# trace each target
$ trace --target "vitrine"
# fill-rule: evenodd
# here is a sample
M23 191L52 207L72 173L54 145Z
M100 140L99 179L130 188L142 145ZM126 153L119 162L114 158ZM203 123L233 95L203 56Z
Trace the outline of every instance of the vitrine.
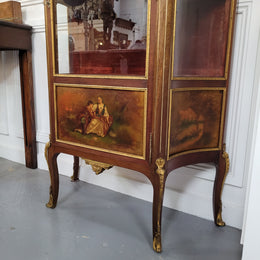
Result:
M154 190L153 203L153 247L156 252L161 252L161 218L164 190L167 177L176 168L190 164L203 163L213 163L217 167L213 193L213 204L215 224L223 227L221 196L223 186L229 165L228 155L224 149L223 138L225 126L225 114L229 77L234 19L236 0L230 0L91 0L53 0L45 2L49 87L50 115L50 141L46 146L45 152L49 167L51 182L48 207L55 208L58 199L59 183L57 157L60 153L74 155L74 169L72 180L78 180L79 164L79 157L83 158L98 173L113 166L120 166L138 171L146 176L150 180Z

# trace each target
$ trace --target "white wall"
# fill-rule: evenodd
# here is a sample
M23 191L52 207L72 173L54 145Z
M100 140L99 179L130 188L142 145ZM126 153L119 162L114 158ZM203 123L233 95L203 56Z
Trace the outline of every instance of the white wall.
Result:
M252 111L250 123L250 139L252 144L251 149L249 155L249 162L247 167L248 171L248 186L245 206L245 210L243 228L242 236L241 241L244 245L242 259L245 260L257 260L260 254L259 241L260 228L259 224L260 214L260 206L259 202L260 192L259 188L260 178L259 171L260 173L260 162L259 158L260 152L260 19L259 15L260 7L260 1L254 2L253 11L257 14L252 16L252 23L253 25L251 29L254 33L254 45L258 44L258 51L256 57L257 61L255 69L254 94L252 101Z
M223 217L227 225L242 228L243 214L247 176L246 166L249 159L247 155L251 145L248 126L253 90L254 68L255 64L256 48L252 44L254 31L250 31L252 8L253 1L260 0L240 0L237 9L237 15L235 35L234 54L232 64L232 73L226 134L227 150L230 156L231 166L223 192ZM44 19L44 6L42 0L22 0L23 19L25 23L33 26L33 64L35 95L37 142L38 156L38 167L47 170L47 165L44 158L44 146L48 139L49 131L48 98ZM24 163L24 156L23 141L21 132L22 126L21 107L18 101L20 93L19 89L17 61L14 54L3 53L0 59L0 107L1 111L0 126L0 156L19 162ZM170 175L167 181L164 204L165 206L208 219L213 220L212 205L212 192L215 169L208 165L183 167ZM80 178L85 181L149 201L152 201L152 187L146 178L137 172L117 167L105 172L100 176L95 176L90 167L81 162ZM72 172L72 156L62 155L58 159L60 173L70 176ZM48 198L48 190L46 190L46 201Z
M243 232L242 241L244 245L242 260L258 260L260 253L259 243L260 229L259 223L260 215L260 205L259 201L260 193L259 187L260 179L260 162L259 158L260 152L260 90L259 92L260 86L260 38L259 36L258 53L258 62L256 70L255 86L256 92L256 96L254 100L255 112L256 119L253 125L253 139L253 144L251 154L251 163L249 169L249 182L248 186L247 201L245 209L246 211Z
M0 67L0 102L1 106L0 129L0 156L12 160L19 162L24 163L24 151L22 123L21 101L20 84L18 61L17 52L10 51L6 52L1 52ZM44 13L44 6L42 0L26 0L22 1L22 7L23 23L33 26L33 34L32 38L33 42L33 72L34 82L36 123L37 137L38 163L39 168L46 168L43 155L44 145L48 140L49 130L48 103L47 74L46 51ZM0 0L0 2L4 2L4 0Z

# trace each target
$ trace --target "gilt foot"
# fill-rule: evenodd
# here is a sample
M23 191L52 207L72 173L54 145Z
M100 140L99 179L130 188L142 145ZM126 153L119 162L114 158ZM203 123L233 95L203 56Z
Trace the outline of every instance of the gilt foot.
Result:
M220 227L224 227L225 225L225 223L222 218L222 214L221 211L220 211L217 216L216 221L216 225Z
M49 201L46 205L46 207L51 208L52 208L52 209L56 207L56 203L54 203L54 200L52 192L52 188L50 186L50 190Z
M155 252L160 253L161 251L161 235L157 233L158 234L155 234L153 241L153 248Z
M79 180L79 178L75 178L73 174L70 178L71 180L71 182L78 182Z

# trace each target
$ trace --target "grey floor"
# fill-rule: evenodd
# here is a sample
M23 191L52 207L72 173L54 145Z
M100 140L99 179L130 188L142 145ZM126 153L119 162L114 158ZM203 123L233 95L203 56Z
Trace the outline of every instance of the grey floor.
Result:
M152 249L152 203L143 201L83 182L71 183L68 177L60 176L60 191L58 205L54 210L46 208L44 204L48 201L49 175L47 171L29 169L22 165L0 158L0 260L7 260L73 260L82 259L95 260L104 259L109 260L126 259L141 260L165 259L184 260L220 260L233 260L241 259L242 248L240 244L240 231L231 227L217 228L212 222L166 208L163 209L162 230L163 253L157 254Z

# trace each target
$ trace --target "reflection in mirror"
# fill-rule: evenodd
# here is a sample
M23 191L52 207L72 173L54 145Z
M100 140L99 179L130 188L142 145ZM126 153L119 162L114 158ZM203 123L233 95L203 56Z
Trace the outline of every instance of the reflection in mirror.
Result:
M64 74L68 73L73 74L94 74L117 75L128 75L145 76L147 33L147 0L55 0L56 24L57 49L56 58L56 73Z

